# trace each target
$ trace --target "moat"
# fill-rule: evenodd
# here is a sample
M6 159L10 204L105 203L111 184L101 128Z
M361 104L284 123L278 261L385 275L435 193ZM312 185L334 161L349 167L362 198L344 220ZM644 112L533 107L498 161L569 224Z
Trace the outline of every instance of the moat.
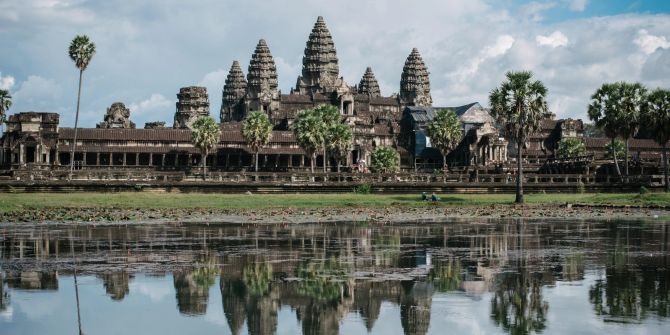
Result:
M86 334L184 334L441 334L447 331L460 334L631 334L667 334L670 327L670 220L657 218L644 221L542 220L478 220L439 223L375 224L370 223L241 225L194 223L106 225L3 224L0 228L0 334L76 334L80 328Z

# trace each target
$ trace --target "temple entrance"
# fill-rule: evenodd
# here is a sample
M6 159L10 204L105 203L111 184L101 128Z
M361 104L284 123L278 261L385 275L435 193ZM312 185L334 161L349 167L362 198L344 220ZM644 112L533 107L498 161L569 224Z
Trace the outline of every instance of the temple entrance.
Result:
M34 146L26 146L25 150L25 162L28 163L35 163L36 159L35 158L36 147Z

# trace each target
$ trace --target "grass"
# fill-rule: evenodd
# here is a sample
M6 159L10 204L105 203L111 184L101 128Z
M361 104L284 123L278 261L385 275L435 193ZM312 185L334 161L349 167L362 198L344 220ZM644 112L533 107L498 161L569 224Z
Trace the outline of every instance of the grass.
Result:
M420 201L419 195L353 194L252 194L220 194L148 193L124 192L126 193L86 193L64 194L42 193L8 193L0 194L0 212L10 212L26 209L55 208L71 207L84 208L114 207L119 208L261 208L284 207L302 208L317 207L375 207L398 206L458 206L504 204L513 204L514 194L443 194L438 204ZM649 193L645 194L629 193L627 194L526 194L526 202L530 204L559 204L568 202L573 203L601 205L655 205L670 206L670 193Z

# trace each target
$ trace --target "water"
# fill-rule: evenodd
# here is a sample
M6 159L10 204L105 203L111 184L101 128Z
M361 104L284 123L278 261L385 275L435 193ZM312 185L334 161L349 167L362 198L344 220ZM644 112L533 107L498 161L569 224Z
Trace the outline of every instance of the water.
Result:
M657 220L647 222L527 221L491 221L385 225L358 223L330 225L243 225L187 224L79 226L34 225L7 225L0 227L0 262L2 281L0 296L0 334L77 334L79 323L85 334L441 334L445 333L468 334L669 334L670 326L669 222ZM75 271L80 315L78 323Z

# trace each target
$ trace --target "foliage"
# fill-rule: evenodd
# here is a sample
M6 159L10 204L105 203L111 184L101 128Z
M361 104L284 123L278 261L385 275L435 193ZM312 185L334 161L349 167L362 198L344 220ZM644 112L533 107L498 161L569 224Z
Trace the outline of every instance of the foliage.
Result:
M670 192L670 180L667 156L667 149L666 144L670 139L670 90L656 89L648 95L647 100L642 111L641 119L646 128L652 133L655 141L664 148L662 155L664 174L665 186L665 192Z
M498 87L492 90L489 96L491 108L491 115L502 128L506 137L517 144L517 168L519 175L516 185L516 203L523 203L522 150L523 144L528 137L539 131L543 117L548 110L546 100L547 90L543 83L538 80L533 80L531 71L521 71L519 72L507 72L505 81Z
M12 97L10 94L8 90L6 90L0 89L0 126L3 124L6 119L6 113L12 105Z
M394 148L390 147L378 147L371 153L371 164L370 166L373 172L382 173L391 173L398 172L399 170L400 157L398 153Z
M249 114L242 123L241 131L242 135L246 142L255 154L255 170L258 171L258 151L270 142L272 135L272 125L267 115L258 111L249 113Z
M202 158L201 162L203 169L203 173L205 175L206 161L210 151L215 147L219 140L221 132L220 128L211 116L202 116L195 121L192 125L192 141L195 146L200 149Z
M77 68L81 71L86 70L96 51L96 47L94 43L90 41L89 37L85 35L77 35L71 42L69 49L69 57L74 61Z
M311 158L311 172L314 173L314 168L316 156L316 151L320 149L325 144L324 131L324 123L320 116L316 114L314 110L305 110L299 112L297 115L293 125L293 129L297 142Z
M566 138L559 141L558 146L557 153L557 157L562 159L578 157L586 155L586 147L582 140L575 138Z
M195 268L192 272L193 277L194 281L198 287L205 288L209 288L215 283L216 277L220 272L218 266L211 260L207 260L203 262L196 262Z
M548 303L543 300L540 274L533 274L523 271L518 273L508 272L500 274L496 276L496 287L494 295L491 300L491 317L495 323L511 334L523 334L540 333L546 326L548 307Z
M458 290L462 281L462 270L460 260L451 258L446 261L436 262L429 272L428 278L439 292L446 292Z
M624 145L623 141L619 140L615 140L614 143L615 144L609 143L605 146L606 153L606 157L609 158L613 158L616 154L616 157L621 157L624 153Z
M354 186L353 191L354 193L359 194L367 194L371 193L371 185L369 184L362 184Z
M601 137L607 137L604 132L603 130L598 127L593 123L584 123L584 137L594 138Z
M640 186L639 193L642 194L646 194L650 193L649 189L644 186Z
M259 296L265 294L269 289L273 274L272 266L267 262L258 262L254 264L246 266L243 270L243 281L249 292L253 295Z
M451 151L459 144L463 135L463 130L461 122L455 112L449 109L437 110L435 118L426 126L426 133L431 140L431 144L441 152L443 156L443 162L446 166L446 156Z
M340 299L343 293L343 289L345 282L351 275L351 270L343 264L334 259L328 259L324 261L312 262L300 265L297 270L297 277L301 279L298 289L299 293L319 301L330 302L336 301Z
M338 163L338 173L339 171L341 161L346 158L352 148L353 140L353 134L349 126L340 122L329 127L326 136L327 147L330 154L335 158Z

